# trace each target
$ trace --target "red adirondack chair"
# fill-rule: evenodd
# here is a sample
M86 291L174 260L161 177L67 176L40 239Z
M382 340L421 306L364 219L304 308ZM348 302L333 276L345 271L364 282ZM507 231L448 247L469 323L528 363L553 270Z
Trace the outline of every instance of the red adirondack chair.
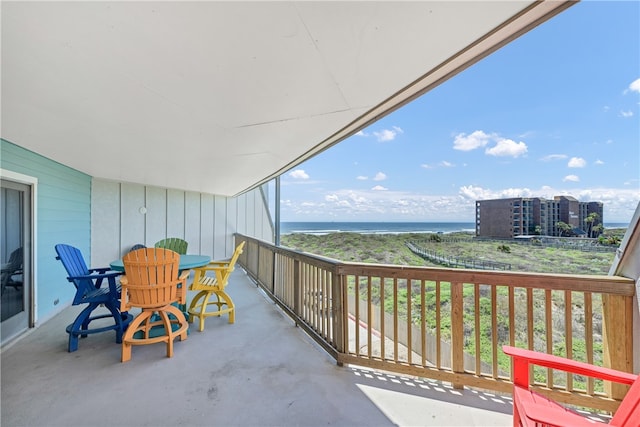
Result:
M604 425L626 427L640 427L640 376L611 369L592 365L556 356L508 346L503 346L504 353L512 357L514 370L513 409L513 426L553 426L564 427ZM595 378L630 385L632 385L613 417L608 424L598 422L584 417L570 410L550 399L529 389L529 368L531 364Z

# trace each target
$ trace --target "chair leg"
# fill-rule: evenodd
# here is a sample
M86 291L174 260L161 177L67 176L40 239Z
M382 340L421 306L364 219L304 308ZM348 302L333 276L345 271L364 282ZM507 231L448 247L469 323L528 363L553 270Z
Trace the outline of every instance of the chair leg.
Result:
M204 324L206 305L206 300L207 302L209 291L200 291L196 295L191 302L188 310L189 316L189 323L193 322L195 317L199 317L199 330L201 333L204 329Z
M132 345L131 342L134 341L133 337L135 333L139 330L142 323L148 324L149 318L153 315L153 311L143 311L138 315L130 322L129 326L124 334L122 341L121 362L128 362L131 358L131 349ZM149 336L145 334L145 339Z
M116 325L117 325L115 329L116 335L116 343L122 343L122 338L125 326L125 323L119 311L114 302L108 302L110 303L105 303L105 307L110 311L115 321Z
M229 323L232 324L235 322L235 306L229 295L225 293L227 292L222 291L218 291L217 293L218 297L218 301L223 300L224 302L223 304L227 305L227 309L230 310L229 313ZM221 304L220 302L219 305L219 309L221 309Z
M168 337L166 345L167 347L167 357L169 358L173 357L173 335L171 322L168 315L166 311L160 311L159 314L164 326L166 333Z
M91 314L94 309L98 307L98 303L91 303L85 308L84 308L71 325L67 327L67 331L69 334L68 352L75 352L78 348L78 344L79 336L86 337L86 334L81 334L82 329L86 330L88 325Z

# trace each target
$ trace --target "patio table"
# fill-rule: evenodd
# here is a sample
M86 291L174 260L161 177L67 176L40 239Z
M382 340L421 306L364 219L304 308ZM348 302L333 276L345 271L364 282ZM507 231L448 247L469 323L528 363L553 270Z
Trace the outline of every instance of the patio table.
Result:
M183 255L180 255L179 270L182 271L204 266L208 264L211 260L211 256L201 255L192 255L187 254ZM118 259L110 263L110 268L115 271L124 272L124 265L122 259Z

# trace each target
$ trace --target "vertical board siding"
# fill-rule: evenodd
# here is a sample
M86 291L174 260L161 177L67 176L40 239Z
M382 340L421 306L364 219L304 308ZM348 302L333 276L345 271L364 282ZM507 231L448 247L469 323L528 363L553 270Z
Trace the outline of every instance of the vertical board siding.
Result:
M223 259L226 252L226 245L228 229L228 222L235 222L235 217L228 219L227 214L228 210L226 204L230 203L229 199L219 196L215 196L214 214L214 218L213 255L212 255L214 259Z
M140 208L145 205L145 190L144 186L137 184L131 184L127 185L121 185L121 207L120 212L113 211L113 214L119 214L121 218L120 228L111 228L109 232L120 236L120 245L114 248L114 252L106 254L105 252L99 249L102 245L100 241L92 242L92 247L101 254L100 261L106 265L111 261L122 256L125 253L134 245L144 241L145 233L145 214L140 212ZM97 223L95 217L93 227L100 228L105 228L109 225L103 222ZM98 193L94 199L101 199L103 195Z
M239 198L231 198L227 199L226 208L226 223L225 221L226 228L224 232L224 248L222 253L216 254L216 258L226 258L232 254L234 247L234 239L233 234L238 232L239 227L239 217L240 203ZM244 214L242 218L244 221Z
M188 249L188 253L203 253L200 242L201 229L200 226L202 210L201 209L200 193L190 192L185 192L185 216L184 239L189 242Z
M146 207L147 211L145 216L146 222L146 227L145 246L152 247L157 242L167 237L166 233L167 211L166 213L167 199L167 193L166 189L151 187L146 187Z
M177 190L169 189L167 192L167 202L166 209L167 213L166 230L166 237L175 237L183 239L185 238L185 192Z
M268 226L255 227L255 230L267 230L267 236L255 236L264 240L273 241L273 233L267 207L262 203L247 203L246 198L257 200L253 193L261 190L254 190L237 198L228 198L220 196L153 187L129 183L115 183L94 178L93 195L96 205L94 212L93 227L97 229L94 236L106 236L103 240L93 239L92 246L94 258L105 265L119 258L135 244L142 243L151 247L158 241L167 237L175 237L184 238L188 243L188 253L198 253L210 256L214 259L222 259L230 257L234 249L233 242L233 234L238 228L238 218L249 219L253 223L266 217ZM146 213L139 212L141 207L146 207Z
M0 143L0 168L33 177L38 178L37 207L37 232L34 265L40 282L35 284L37 298L35 302L37 319L41 322L47 320L71 302L75 291L73 285L66 280L66 273L60 262L56 260L54 246L59 243L66 243L77 247L82 251L87 263L91 265L91 177L83 173L46 158L2 139Z
M206 194L201 194L200 201L200 237L199 235L201 252L202 253L213 255L214 241L214 196Z
M123 245L120 239L120 233L113 233L113 229L120 229L120 213L121 209L120 202L120 183L109 181L96 181L92 182L92 193L99 193L103 197L92 199L91 208L92 223L91 232L91 241L106 245L112 247L119 247ZM98 255L92 253L92 259L101 265L110 260L101 260Z

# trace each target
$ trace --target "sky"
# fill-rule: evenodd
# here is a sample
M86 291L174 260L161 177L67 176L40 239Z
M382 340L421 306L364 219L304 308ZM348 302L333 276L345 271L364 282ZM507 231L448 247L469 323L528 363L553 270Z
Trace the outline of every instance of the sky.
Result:
M475 200L517 197L541 197L552 200L555 195L570 195L581 201L599 201L604 203L604 223L629 223L640 200L640 1L587 1L571 7L416 100L281 176L281 221L313 221L474 222ZM380 66L393 58L381 58Z

